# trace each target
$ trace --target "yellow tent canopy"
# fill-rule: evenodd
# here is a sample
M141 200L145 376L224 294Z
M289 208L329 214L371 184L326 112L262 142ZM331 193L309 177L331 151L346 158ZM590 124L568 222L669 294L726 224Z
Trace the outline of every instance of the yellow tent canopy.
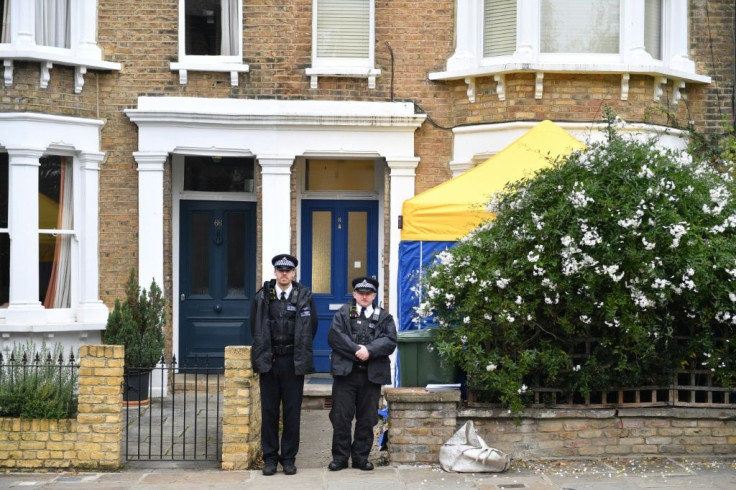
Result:
M542 121L500 152L472 169L460 175L405 201L402 208L403 223L401 236L402 240L447 241L456 241L489 217L486 205L492 194L503 189L506 184L532 175L540 169L549 165L549 159L561 156L583 147L582 143L551 121Z

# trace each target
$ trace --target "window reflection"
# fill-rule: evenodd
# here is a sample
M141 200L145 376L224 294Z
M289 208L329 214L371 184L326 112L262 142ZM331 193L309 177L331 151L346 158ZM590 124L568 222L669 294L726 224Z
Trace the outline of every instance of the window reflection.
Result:
M58 233L60 231L73 231L73 208L72 169L70 157L46 156L40 159L38 196L39 204L38 228L44 230L54 230L54 232L45 231L39 234L39 299L46 308L70 308L71 274L71 234Z
M185 156L184 190L189 191L222 192L254 192L254 158L227 157Z
M9 207L8 205L9 187L8 183L9 175L8 153L0 153L0 308L4 308L8 306L9 298L9 277L10 247L8 231L2 231L8 229L8 217Z

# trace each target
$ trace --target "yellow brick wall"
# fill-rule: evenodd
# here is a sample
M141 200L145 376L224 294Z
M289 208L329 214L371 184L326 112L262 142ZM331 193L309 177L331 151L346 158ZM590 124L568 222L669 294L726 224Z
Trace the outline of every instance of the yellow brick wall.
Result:
M0 418L0 468L22 470L70 468L80 468L119 469L122 465L122 439L123 433L122 400L123 365L123 346L85 345L80 348L78 415L76 419L48 420L23 420L19 418Z
M260 427L261 423L259 377L252 369L251 358L251 348L242 346L228 346L225 350L225 384L224 391L222 457L222 469L229 470L251 469L260 451Z
M468 420L472 420L479 434L489 446L502 450L515 459L610 457L637 455L678 456L733 456L736 452L736 408L659 407L606 409L527 409L519 417L505 409L477 407L460 409L460 391L428 392L421 388L393 388L385 390L389 411L389 458L392 464L413 463L439 463L439 448Z

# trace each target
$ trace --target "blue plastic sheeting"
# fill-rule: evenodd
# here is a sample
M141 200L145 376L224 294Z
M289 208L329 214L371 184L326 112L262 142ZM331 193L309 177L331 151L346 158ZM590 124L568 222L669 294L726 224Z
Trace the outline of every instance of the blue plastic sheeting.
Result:
M415 313L415 308L419 306L422 298L422 294L417 285L421 276L426 268L433 263L436 254L455 245L456 241L401 241L399 247L399 268L398 275L399 279L398 292L398 331L424 329L435 325L433 317L421 318ZM397 351L394 381L394 386L400 386L400 355Z
M433 263L436 254L455 245L456 241L401 241L399 247L399 270L398 301L399 331L421 329L435 325L431 318L419 318L416 314L414 309L419 306L422 297L421 290L415 290L419 279L427 267Z

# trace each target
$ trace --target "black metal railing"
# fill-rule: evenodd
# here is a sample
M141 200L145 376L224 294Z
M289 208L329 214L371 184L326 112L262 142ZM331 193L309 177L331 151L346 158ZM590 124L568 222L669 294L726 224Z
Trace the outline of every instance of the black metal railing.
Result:
M222 397L224 367L210 367L208 358L184 361L178 366L175 355L168 363L163 358L154 369L126 368L124 384L125 421L126 427L124 449L126 460L191 461L221 461L222 417Z

